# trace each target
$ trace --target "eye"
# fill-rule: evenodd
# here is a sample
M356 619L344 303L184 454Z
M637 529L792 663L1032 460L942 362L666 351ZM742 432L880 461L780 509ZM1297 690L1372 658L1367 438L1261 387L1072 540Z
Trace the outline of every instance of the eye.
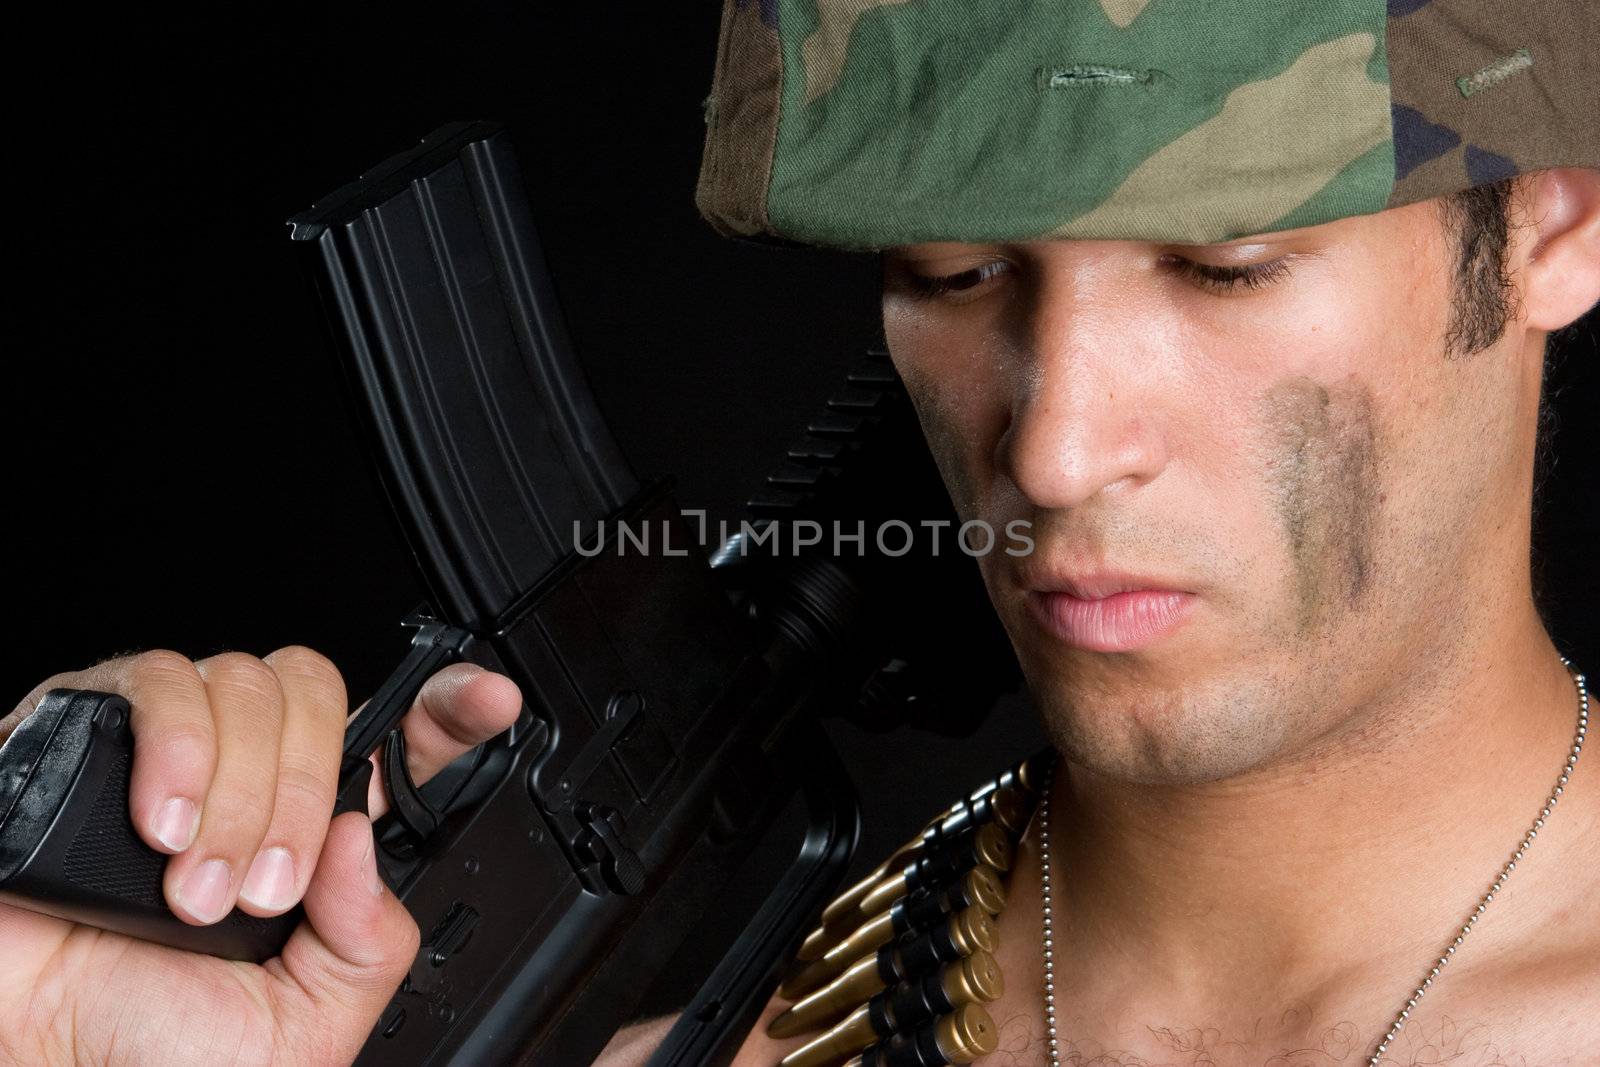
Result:
M1279 281L1291 274L1286 256L1260 263L1234 266L1220 266L1196 262L1177 255L1163 256L1169 268L1205 289L1216 292L1233 292L1241 289L1256 290Z
M913 296L922 299L934 299L954 294L964 294L973 291L992 278L1008 270L1010 265L1004 261L995 260L953 274L933 276L920 274L907 268L902 268L899 273L902 280Z

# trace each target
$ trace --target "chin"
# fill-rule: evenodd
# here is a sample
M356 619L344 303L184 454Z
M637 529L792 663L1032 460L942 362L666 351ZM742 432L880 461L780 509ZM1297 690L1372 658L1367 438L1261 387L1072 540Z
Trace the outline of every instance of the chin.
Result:
M1042 722L1053 743L1076 767L1115 780L1141 784L1197 784L1240 777L1291 757L1301 744L1318 735L1326 696L1340 682L1319 668L1325 634L1311 642L1283 639L1292 611L1258 608L1247 624L1235 607L1198 597L1187 625L1141 649L1125 653L1101 653L1071 646L1041 627L1018 596L1000 600L1000 617L1009 634Z
M1076 766L1107 778L1139 784L1197 784L1237 777L1265 766L1286 751L1301 724L1289 721L1284 709L1297 706L1266 678L1190 678L1161 683L1138 682L1097 672L1073 671L1068 677L1053 671L1043 678L1023 664L1039 713L1052 742Z

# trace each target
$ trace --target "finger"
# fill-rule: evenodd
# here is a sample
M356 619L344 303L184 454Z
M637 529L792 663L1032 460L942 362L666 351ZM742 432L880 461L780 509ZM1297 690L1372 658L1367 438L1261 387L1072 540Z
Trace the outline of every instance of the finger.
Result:
M283 724L272 818L258 851L250 863L239 893L239 905L245 912L263 917L281 914L299 901L311 877L325 837L336 793L347 707L346 687L337 668L326 658L304 646L290 646L263 658L276 673L283 692Z
M277 1025L286 1032L291 1048L316 1049L306 1062L351 1062L416 955L420 934L408 911L378 878L370 821L353 811L333 820L304 900L308 920L293 933L281 957L266 964L287 997L304 999L304 1009L279 1012Z
M194 664L176 651L154 650L108 660L82 671L59 674L45 680L25 697L11 717L17 722L33 712L51 689L68 688L117 693L130 703L134 753L129 793L130 818L141 839L154 849L169 854L181 852L191 844L199 828L202 804L210 786L216 766L215 730L205 685Z
M216 771L201 808L201 823L193 845L169 862L164 881L166 898L176 914L196 925L216 922L233 908L243 877L259 848L271 820L280 753L284 697L277 673L260 659L239 653L225 653L194 664L204 681L218 741Z
M407 767L414 782L423 784L460 755L509 728L523 707L520 690L512 679L470 663L457 663L438 671L423 685L413 706L400 723L407 747ZM375 773L369 795L369 813L375 819L387 810L388 800L379 775Z

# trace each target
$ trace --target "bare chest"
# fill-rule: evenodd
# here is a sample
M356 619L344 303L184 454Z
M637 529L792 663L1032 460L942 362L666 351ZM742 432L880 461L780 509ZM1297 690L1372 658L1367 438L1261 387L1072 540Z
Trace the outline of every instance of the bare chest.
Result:
M1057 997L1055 1038L1059 1064L1069 1067L1326 1067L1367 1064L1402 1004L1358 990L1321 1003L1233 1003L1209 1018L1139 1002L1137 995L1096 997L1092 1006ZM1389 1043L1380 1064L1390 1067L1600 1067L1600 960L1585 969L1556 968L1550 976L1504 976L1504 982L1474 981L1452 990L1441 984L1431 1006L1424 997ZM998 1048L975 1067L1049 1067L1042 970L1015 965L1008 971L1005 995L989 1007L998 1030Z
M1314 1008L1305 1004L1274 1005L1257 1011L1232 1009L1223 1018L1195 1018L1176 1012L1120 1010L1114 1002L1086 1011L1058 1003L1056 1037L1059 1063L1068 1067L1325 1067L1367 1064L1393 1015L1370 998L1358 998L1347 1011ZM1592 980L1587 987L1536 989L1475 990L1417 1007L1388 1045L1380 1064L1387 1067L1600 1067L1600 990ZM1008 989L1006 996L990 1007L1000 1035L996 1051L978 1061L976 1067L1050 1067L1041 990Z

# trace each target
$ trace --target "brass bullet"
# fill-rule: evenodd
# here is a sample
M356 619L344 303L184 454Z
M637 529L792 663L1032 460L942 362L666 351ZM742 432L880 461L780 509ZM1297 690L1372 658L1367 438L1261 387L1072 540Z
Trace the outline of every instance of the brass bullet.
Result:
M875 958L886 974L899 978L930 973L940 965L972 954L979 949L992 952L997 944L997 929L992 916L979 905L973 905L953 914L921 936L900 940L882 948L877 957L867 957L863 962L870 962ZM781 985L779 992L784 998L798 1001L833 979L836 974L858 965L842 955L831 962L828 958L811 962L795 977Z
M1031 812L1031 806L1027 804L1022 793L1016 789L1007 787L996 790L988 796L988 804L990 808L990 818L1006 832L1014 840L1021 836Z
M1036 796L1044 781L1047 773L1058 759L1058 752L1053 748L1047 748L1020 762L1014 769L1013 774L1020 785L1032 796Z
M988 1011L977 1003L969 1003L961 1006L954 1012L939 1019L935 1025L935 1042L949 1064L967 1064L995 1050L998 1044L998 1030Z
M979 864L986 865L998 871L1008 871L1013 860L1014 850L1011 840L999 826L989 823L978 827L950 852L933 853L910 863L896 878L886 878L864 896L857 907L862 915L875 915L887 909L898 898L925 885L934 884L951 875Z
M946 967L941 974L941 984L950 1004L987 1003L998 999L1004 992L1003 975L992 952L980 949L968 957Z
M998 999L1004 992L1003 977L992 953L979 949L968 956L946 965L937 973L923 977L903 978L891 987L875 993L868 1002L872 1025L879 1038L887 1038L895 1031L911 1030L953 1010L962 1003L987 1003ZM841 1010L822 1022L830 1022L846 1012Z
M859 1006L832 1030L798 1048L779 1062L779 1067L822 1067L893 1036L893 1032L881 1032L887 1024L881 1008L876 1011L871 1004ZM993 1051L999 1043L994 1021L975 999L956 1004L950 1013L933 1018L933 1041L947 1064L967 1064ZM990 968L994 968L994 958L985 952ZM947 973L961 969L959 965L946 968Z
M936 834L937 828L946 816L941 816L928 824L915 836L896 849L891 855L855 884L840 894L823 909L819 925L823 928L851 922L861 898L892 872L898 871L912 858L922 850L926 838L932 833Z
M968 1003L986 1003L997 999L1003 992L1003 979L992 953L979 949L968 957L946 966L938 973L919 979L906 979L875 995L869 1003L871 1021L879 1038L887 1038L896 1032L910 1032Z
M868 1047L862 1054L847 1061L844 1067L934 1067L950 1064L967 1064L993 1051L998 1045L998 1031L990 1014L978 1004L966 1004L913 1034L899 1034Z
M1004 884L995 869L986 864L979 864L960 876L953 885L942 891L950 894L950 911L976 904L981 905L992 915L998 915L1003 908L1006 899ZM842 929L832 937L819 937L815 944L816 951L804 958L809 961L823 958L840 944L848 940L860 929L869 923L863 921L862 926L852 930ZM798 966L789 972L787 979L796 979L805 968ZM902 891L901 896L886 902L885 907L890 908L906 896ZM861 918L869 920L874 917L862 910Z
M960 900L960 906L979 905L991 915L998 916L1005 906L1006 898L1005 886L995 869L986 864L978 864L963 875L952 892L954 898Z
M903 878L905 863L922 852L920 839L900 849L875 871L838 898L824 910L822 923L808 934L796 954L796 966L791 969L785 981L793 978L801 969L798 964L818 959L877 912L863 913L859 906L861 900L886 883L899 883Z
M818 959L808 962L784 981L780 990L787 997L819 988L847 969L853 962L902 935L942 925L946 916L970 907L977 907L990 916L998 914L1004 904L1004 890L991 867L980 865L967 872L956 884L940 890L925 889L893 901L888 909L870 919Z
M778 1067L822 1067L862 1050L880 1039L871 1023L869 1005L862 1005L833 1028L783 1058Z
M776 1039L786 1038L827 1024L847 1013L851 1006L863 1002L885 988L886 982L877 957L873 956L858 961L832 982L799 1000L769 1023L768 1035Z
M959 956L969 956L980 949L991 953L998 947L998 933L993 917L980 907L973 906L953 915L948 928L950 940L956 948Z
M821 957L810 962L783 985L780 991L786 997L819 988L841 974L855 961L890 941L896 936L895 915L891 910L874 917Z
M860 922L860 902L885 881L897 877L906 865L963 831L986 822L994 822L1013 840L1021 836L1031 811L1027 793L1022 787L1014 770L953 805L866 876L837 897L824 909L818 926L807 935L795 957L804 962L816 959Z
M820 957L836 940L836 935L832 934L826 925L819 925L810 932L803 941L795 955L795 959L801 961L809 961Z
M842 919L848 918L855 911L860 899L876 886L893 867L891 860L886 860L860 881L843 892L824 908L821 918L821 926L835 925Z

